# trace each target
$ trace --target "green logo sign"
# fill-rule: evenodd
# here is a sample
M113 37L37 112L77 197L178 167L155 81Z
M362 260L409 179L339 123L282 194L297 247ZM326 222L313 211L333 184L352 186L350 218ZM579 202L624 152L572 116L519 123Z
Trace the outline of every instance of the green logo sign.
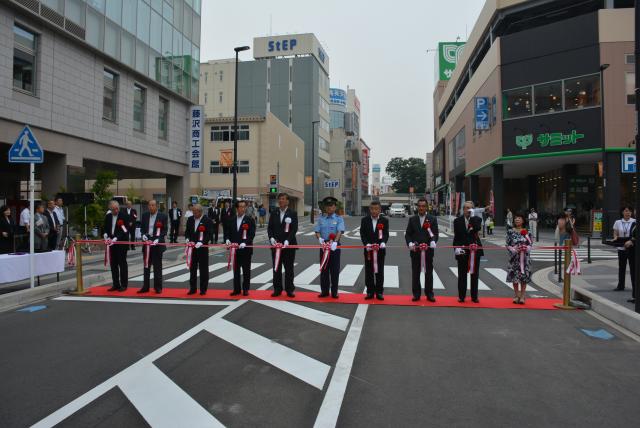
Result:
M455 69L459 59L463 52L465 43L463 42L440 42L438 50L439 52L439 80L450 80L451 77Z
M565 134L561 132L547 133L539 134L536 139L537 142L541 148L560 146L565 145L573 145L577 144L579 140L584 139L585 135L579 133L575 130L572 130L570 134ZM527 134L525 135L520 135L515 137L516 145L525 151L534 141L534 134Z

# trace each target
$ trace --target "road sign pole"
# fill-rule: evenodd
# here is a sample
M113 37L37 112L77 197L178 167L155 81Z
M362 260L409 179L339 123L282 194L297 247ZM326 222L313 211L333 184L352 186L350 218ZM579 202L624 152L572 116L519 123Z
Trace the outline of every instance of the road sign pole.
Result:
M29 232L30 246L30 288L34 288L34 264L35 260L34 258L35 236L34 223L35 213L34 209L35 205L34 197L35 177L35 165L32 161L30 164L29 193L30 205L30 223L29 227L30 233Z

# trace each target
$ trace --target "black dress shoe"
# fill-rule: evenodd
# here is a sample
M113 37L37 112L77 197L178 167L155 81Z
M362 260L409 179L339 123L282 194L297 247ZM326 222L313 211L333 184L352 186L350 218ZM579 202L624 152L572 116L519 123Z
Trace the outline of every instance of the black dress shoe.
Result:
M186 294L189 295L193 295L197 293L195 292L197 291L191 290Z
M287 297L291 298L295 298L295 293L293 292L287 292Z
M230 293L230 296L236 296L241 294L241 292L239 291L234 291Z
M479 303L479 299L476 298L471 300L473 301L471 302L475 303Z
M127 287L121 287L116 291L121 292L125 292L127 289Z
M162 292L162 290L160 289L158 290L157 288L155 291L156 294L161 294Z
M271 295L271 297L278 297L283 293L280 291L274 291Z
M112 286L112 287L108 289L108 292L112 292L120 290L119 289L119 287Z
M243 296L249 296L249 292L248 290L244 290L242 293Z
M458 298L458 302L460 303L464 303L465 301L465 299L463 298Z
M624 288L617 287L612 290L614 291L625 291L625 288Z
M205 291L200 291L200 293L198 294L202 295L206 295L207 292Z
M371 294L367 294L364 299L366 300L370 300L374 298L374 296L371 292Z
M377 294L376 297L377 300L383 301L384 299L383 295L381 294Z
M432 294L431 296L427 296L427 300L430 302L436 302L436 300L434 296Z
M418 297L416 297L414 296L412 299L413 302L419 301L420 299L419 295Z
M137 291L137 295L138 294L148 293L149 291L149 289L141 289Z
M328 297L329 295L329 293L328 293L323 292L319 294L318 297L321 298Z
M331 296L332 298L337 299L339 297L338 293L332 293Z

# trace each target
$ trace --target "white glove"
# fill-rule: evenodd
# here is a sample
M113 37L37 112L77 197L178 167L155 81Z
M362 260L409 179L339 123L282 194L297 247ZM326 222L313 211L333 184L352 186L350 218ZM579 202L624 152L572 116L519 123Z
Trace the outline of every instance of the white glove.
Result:
M203 245L203 243L202 242L198 242L195 244L195 248L198 249L202 247Z
M415 247L415 243L411 242L408 245L409 249L412 251L413 251Z
M319 242L321 245L325 243L323 242L325 242L323 238L320 237L318 240L319 240Z
M227 244L225 245L230 245L231 243L231 241L227 239L225 243Z
M338 243L336 242L332 242L330 247L331 251L335 251L337 249Z
M114 237L112 240L112 242L116 242L118 240L117 237Z
M470 217L473 217L475 213L475 210L473 209L469 209Z
M148 237L146 235L142 235L142 241L144 242L148 241Z
M159 239L155 239L153 242L153 245L157 245L159 243Z
M436 249L437 245L435 241L431 241L429 246L431 247L429 248Z
M283 244L285 246L283 247L288 247L289 245L289 241L287 240L285 240Z
M241 243L239 246L239 249L243 249L247 246L246 245L245 243Z
M185 239L185 243L188 244L190 242L189 239Z
M108 234L104 233L103 235L103 239L105 240L108 239Z
M272 246L276 244L276 242L275 238L271 237L273 238L270 238L270 242Z
M383 242L382 241L379 245L379 246L381 249L385 249L386 248L386 244Z
M464 250L460 248L456 248L454 252L456 256L462 255L464 254Z
M370 244L366 244L366 251L371 251L372 249L372 245Z

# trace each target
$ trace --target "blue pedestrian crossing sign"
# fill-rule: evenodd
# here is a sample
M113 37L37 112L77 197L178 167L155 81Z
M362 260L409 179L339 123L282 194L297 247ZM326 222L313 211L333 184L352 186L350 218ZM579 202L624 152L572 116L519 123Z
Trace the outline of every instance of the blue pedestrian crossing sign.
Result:
M43 163L44 159L44 153L36 138L29 127L25 126L14 143L9 150L9 163Z

